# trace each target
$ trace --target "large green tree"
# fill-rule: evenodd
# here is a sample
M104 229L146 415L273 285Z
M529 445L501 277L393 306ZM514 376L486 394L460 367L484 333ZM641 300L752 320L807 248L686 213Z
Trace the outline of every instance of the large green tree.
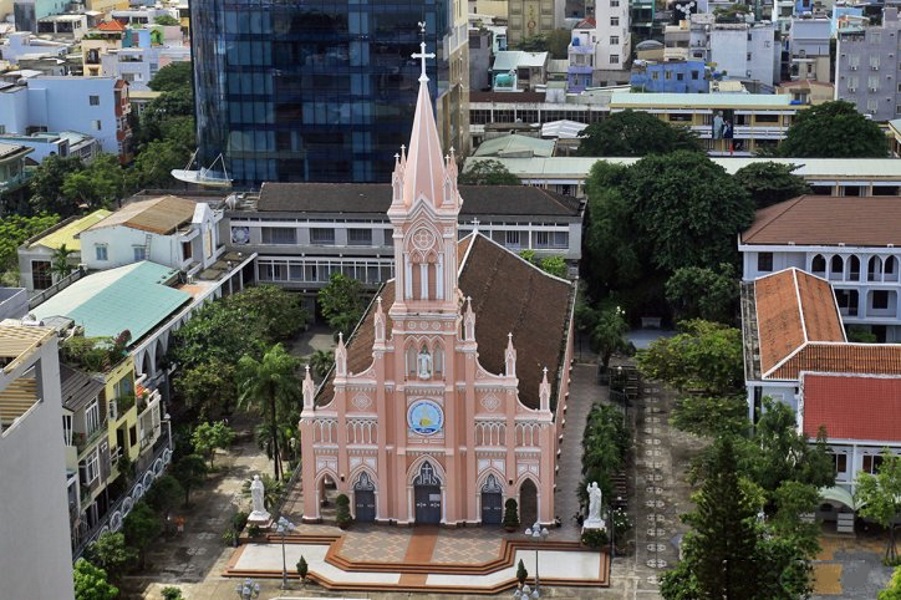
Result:
M751 223L754 213L753 204L747 194L724 169L701 153L678 151L664 156L648 156L630 167L622 191L628 201L634 208L633 222L643 243L649 244L653 263L670 273L682 267L704 266L737 260L736 235Z
M77 200L63 194L63 187L67 176L84 170L84 165L80 157L74 155L66 157L51 155L44 159L35 170L34 175L30 183L32 195L30 200L32 208L35 212L43 212L57 214L64 218L77 214L79 209Z
M55 214L47 214L43 213L35 216L26 216L13 214L0 217L0 271L15 270L17 266L17 249L26 240L48 229L59 222L59 216Z
M458 182L461 185L522 185L520 179L514 174L510 172L504 164L497 160L493 159L485 159L471 162L469 168L459 175Z
M748 600L760 598L756 591L761 579L761 570L768 566L758 560L757 509L740 481L733 444L728 436L715 441L713 459L700 491L694 497L696 508L693 512L684 515L683 520L693 528L683 539L684 558L675 569L664 574L661 583L661 593L666 600L711 599Z
M94 565L106 571L112 579L119 579L128 565L136 558L136 553L126 545L124 533L119 532L115 533L109 532L99 536L97 540L88 546L85 552L86 558Z
M197 425L192 434L192 442L195 452L200 455L206 457L209 461L209 467L212 469L216 449L224 449L231 445L235 437L235 432L223 421L218 421L214 423L205 422Z
M285 351L281 344L276 344L267 351L260 361L249 355L242 356L238 364L240 387L239 402L241 406L260 413L269 430L269 442L272 446L273 471L275 480L281 480L283 476L282 451L279 442L280 437L279 428L286 423L292 423L299 396L300 385L296 372L299 366L299 361Z
M144 569L146 557L146 551L150 546L163 531L163 524L158 514L143 500L134 505L133 510L124 518L123 530L127 544L138 552L139 566Z
M736 321L740 288L735 269L731 263L721 263L716 267L684 267L677 269L667 281L665 289L666 298L673 308L676 319L700 319L727 324L731 324Z
M362 292L362 283L341 273L337 272L332 274L329 283L318 292L317 299L323 315L336 333L342 333L346 339L353 330L361 317L365 308Z
M888 155L888 140L878 124L857 111L855 105L849 102L838 100L811 107L798 113L778 148L778 155L791 158L880 158Z
M75 562L73 571L75 600L115 600L119 595L119 590L107 581L107 572L81 557Z
M890 450L886 449L881 454L882 461L875 475L864 472L859 472L855 494L858 503L863 505L859 512L863 516L871 519L887 529L889 534L885 555L886 563L894 565L898 563L895 528L894 524L901 513L901 456L894 455Z
M612 114L601 121L589 125L580 135L581 141L578 151L579 156L618 157L629 157L671 153L678 150L702 152L702 147L698 138L691 130L670 125L650 113L642 111L626 110Z
M180 483L184 491L184 506L190 506L190 495L191 491L202 485L205 481L208 470L205 460L201 455L195 454L188 454L180 458L174 465L172 469L172 474Z
M288 292L278 286L266 284L251 287L227 299L228 311L252 315L263 339L268 343L292 338L307 325L309 315L302 305L302 300L299 294Z
M790 165L771 161L752 163L736 171L733 177L748 193L752 199L756 208L760 209L805 194L810 193L811 189L803 178L792 173L800 167L794 164Z

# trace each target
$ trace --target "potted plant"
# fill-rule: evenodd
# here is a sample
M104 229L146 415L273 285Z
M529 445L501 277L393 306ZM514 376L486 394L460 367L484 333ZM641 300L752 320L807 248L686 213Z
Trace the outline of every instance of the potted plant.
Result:
M582 533L581 540L581 544L593 550L598 550L608 545L609 539L606 529L587 529Z
M508 498L505 503L505 506L503 518L503 523L504 529L508 532L514 532L519 528L520 524L518 513L518 502L513 498Z
M349 527L353 519L349 507L350 501L347 495L343 494L339 494L336 499L336 521L338 526L342 529Z

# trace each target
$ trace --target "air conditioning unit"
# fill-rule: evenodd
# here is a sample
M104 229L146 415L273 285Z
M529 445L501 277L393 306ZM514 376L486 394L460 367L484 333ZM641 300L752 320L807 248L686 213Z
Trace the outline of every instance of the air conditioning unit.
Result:
M874 87L870 87L869 90L872 93L878 92L879 88Z
M878 71L879 69L879 65L871 65L871 69L874 71Z
M858 66L856 65L851 65L849 70L856 71L858 70Z
M851 93L856 93L857 90L856 87L849 87L848 90Z

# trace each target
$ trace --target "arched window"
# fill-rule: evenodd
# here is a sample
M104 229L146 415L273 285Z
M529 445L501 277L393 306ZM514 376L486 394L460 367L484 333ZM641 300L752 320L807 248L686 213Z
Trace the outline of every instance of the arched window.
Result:
M825 259L822 255L818 254L813 257L811 269L814 273L824 273L826 269L826 263Z
M860 277L860 261L858 257L853 254L849 259L848 263L849 265L849 278L852 280L859 281Z
M870 258L868 265L868 281L874 281L881 278L881 274L882 262L880 258L876 256Z
M885 259L884 268L884 274L894 274L896 270L896 257L890 256Z
M842 256L838 255L834 255L831 260L831 274L843 275L844 269L844 261Z
M406 357L406 366L407 376L411 378L415 377L417 372L417 355L415 347L411 346L407 348Z
M436 344L436 346L433 354L434 372L437 375L443 375L444 371L444 353L442 348L440 344Z

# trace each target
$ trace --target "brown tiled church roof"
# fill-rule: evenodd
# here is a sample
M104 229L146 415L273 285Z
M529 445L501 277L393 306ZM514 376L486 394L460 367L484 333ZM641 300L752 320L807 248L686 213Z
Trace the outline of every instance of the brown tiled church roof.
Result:
M346 213L378 214L384 216L392 202L392 184L308 183L291 183L265 182L261 189L257 207L260 212ZM462 221L468 221L467 216L491 215L579 217L580 211L580 200L531 186L474 186L460 185L458 189L465 200L460 213Z
M539 406L539 389L544 367L548 367L548 377L552 384L552 402L555 401L566 346L575 287L571 283L549 275L528 263L515 254L481 235L470 235L459 242L458 254L465 259L460 270L459 286L464 296L472 297L472 306L476 316L476 338L479 350L479 362L487 371L498 374L504 372L504 354L507 344L507 333L512 333L517 355L517 371L520 401L531 409ZM372 361L372 347L374 339L374 300L347 345L349 372L358 373L369 367ZM379 292L386 318L386 331L391 332L392 324L387 312L395 299L394 280L389 280ZM317 405L327 405L333 398L332 375L330 375L317 394Z
M901 201L895 196L861 197L840 197L805 195L757 211L754 222L741 236L741 243L767 245L823 245L876 246L901 245Z

